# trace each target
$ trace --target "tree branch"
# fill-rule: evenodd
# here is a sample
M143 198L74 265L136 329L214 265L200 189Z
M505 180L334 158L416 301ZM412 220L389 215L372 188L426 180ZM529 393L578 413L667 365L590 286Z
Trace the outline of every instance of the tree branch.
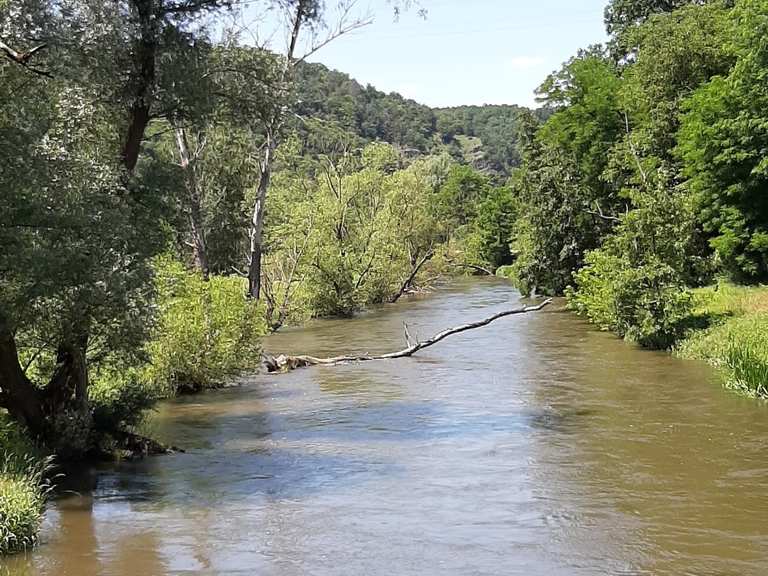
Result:
M620 222L622 220L618 217L604 214L601 207L597 201L595 201L595 206L597 209L597 211L594 211L586 209L583 211L586 213L597 216L602 219L608 221L616 222Z
M369 25L373 22L373 18L370 14L350 20L350 16L353 8L357 4L357 0L348 0L340 4L341 13L334 28L321 40L312 42L307 52L297 59L295 63L302 62L335 40L344 35ZM291 52L291 59L293 56L293 52Z
M400 351L378 355L341 356L326 358L320 358L306 355L298 356L279 355L275 356L265 356L263 362L266 371L270 373L285 372L299 368L317 365L336 365L350 363L411 357L419 351L436 344L450 336L489 325L500 318L539 311L552 303L552 299L548 299L535 306L526 306L519 308L500 312L482 320L443 330L427 340L415 343Z
M462 263L450 263L450 266L460 268L466 268L471 269L489 276L493 276L495 273L488 269L478 265Z
M413 268L409 276L403 283L399 291L390 299L390 303L396 303L406 292L412 285L415 278L421 269L427 262L433 258L435 254L433 250L429 250Z
M36 74L50 78L54 78L51 74L45 71L30 66L30 60L36 53L48 47L47 44L41 44L32 48L26 52L18 52L0 39L0 49L10 60Z

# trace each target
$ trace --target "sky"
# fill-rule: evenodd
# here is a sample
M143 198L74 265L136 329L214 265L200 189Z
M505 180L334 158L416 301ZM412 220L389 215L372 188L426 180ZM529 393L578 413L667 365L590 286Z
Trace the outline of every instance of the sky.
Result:
M404 96L433 107L455 106L465 104L502 104L535 105L534 91L548 75L580 49L606 40L602 18L605 0L420 0L428 12L426 19L420 19L413 10L394 22L392 7L386 0L359 0L360 13L370 12L376 18L373 24L334 41L309 59L346 73L363 84L370 84L385 92L398 92ZM334 0L328 0L329 7L335 4Z

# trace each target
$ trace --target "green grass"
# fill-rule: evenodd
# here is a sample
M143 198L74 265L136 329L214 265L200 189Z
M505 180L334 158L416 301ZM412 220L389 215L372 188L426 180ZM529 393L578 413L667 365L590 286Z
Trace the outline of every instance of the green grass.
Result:
M694 329L689 332L687 338L678 344L676 352L683 357L705 360L724 372L726 385L747 395L768 398L768 287L745 287L722 283L718 285L696 290L694 295L696 324L707 325L705 329Z
M50 486L46 475L51 461L44 458L29 441L19 427L12 423L5 412L0 412L0 555L10 554L30 548L36 543Z

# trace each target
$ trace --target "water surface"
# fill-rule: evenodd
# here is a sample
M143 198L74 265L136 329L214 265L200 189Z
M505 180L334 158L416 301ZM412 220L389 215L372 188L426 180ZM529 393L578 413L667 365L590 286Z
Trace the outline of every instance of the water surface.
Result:
M238 387L164 403L152 423L157 437L185 448L187 453L82 472L77 493L57 500L48 513L41 547L4 563L11 575L122 576L174 574L311 575L587 575L762 576L768 573L768 410L765 404L721 390L708 367L640 349L595 331L556 305L540 313L503 319L486 328L452 337L414 358L336 367L316 367L280 376L250 376ZM422 299L401 302L351 320L318 322L271 337L266 344L271 351L332 355L339 353L389 351L403 347L403 321L422 337L518 304L519 297L505 282L467 279Z

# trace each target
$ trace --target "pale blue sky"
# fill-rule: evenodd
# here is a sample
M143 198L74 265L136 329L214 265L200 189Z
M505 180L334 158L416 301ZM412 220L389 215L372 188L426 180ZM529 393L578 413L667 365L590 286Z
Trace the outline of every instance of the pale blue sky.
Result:
M539 0L535 2L520 0L421 0L428 11L427 20L421 20L413 13L404 14L398 23L393 22L391 6L384 0L359 0L363 12L368 6L375 17L374 24L332 43L310 59L347 73L364 84L369 83L386 92L395 91L429 106L450 106L464 104L517 104L530 106L534 104L533 92L546 76L583 46L606 41L602 18L607 0Z

